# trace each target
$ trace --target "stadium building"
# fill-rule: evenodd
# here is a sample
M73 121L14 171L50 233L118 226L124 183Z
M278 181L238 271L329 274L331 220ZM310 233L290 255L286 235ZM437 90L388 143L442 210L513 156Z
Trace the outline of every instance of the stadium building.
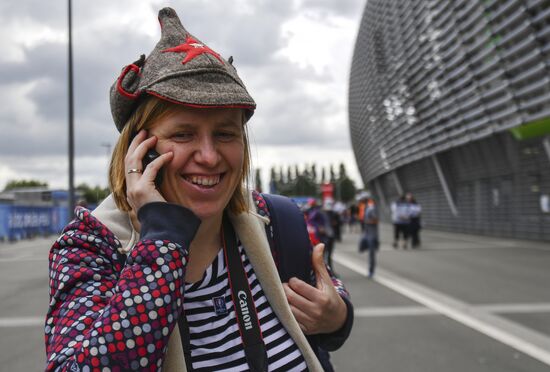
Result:
M353 147L362 178L378 200L384 215L388 219L390 203L405 192L411 191L423 208L422 220L426 227L478 234L544 240L550 240L550 0L454 0L440 1L418 0L367 0L358 34L351 67L349 91L349 119Z

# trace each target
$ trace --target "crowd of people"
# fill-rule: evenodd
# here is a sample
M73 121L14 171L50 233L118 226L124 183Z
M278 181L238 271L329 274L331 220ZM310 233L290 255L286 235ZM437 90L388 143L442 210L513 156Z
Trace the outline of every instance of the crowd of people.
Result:
M416 200L411 193L407 193L396 200L391 206L391 216L394 229L394 239L392 245L395 249L401 247L406 250L409 246L412 248L418 248L420 245L420 237L419 233L421 228L421 223L420 218L422 210L420 205Z
M311 241L315 244L321 242L325 244L325 260L330 268L332 265L332 254L334 250L335 242L341 241L342 234L345 230L352 233L362 233L358 246L360 252L368 252L368 278L372 277L375 271L376 263L376 255L380 245L378 224L379 220L379 212L376 202L369 194L364 194L358 201L345 208L335 206L331 199L321 204L314 199L310 199L304 207L304 212L308 226ZM423 209L410 192L401 196L391 204L391 218L393 225L393 240L392 245L395 249L400 248L420 248L421 213Z
M332 260L332 256L336 242L340 242L342 238L342 214L340 209L335 207L335 203L331 200L325 200L322 204L318 203L316 199L311 198L303 208L310 239L313 245L321 243L325 245L324 257L325 261L329 267L333 268Z

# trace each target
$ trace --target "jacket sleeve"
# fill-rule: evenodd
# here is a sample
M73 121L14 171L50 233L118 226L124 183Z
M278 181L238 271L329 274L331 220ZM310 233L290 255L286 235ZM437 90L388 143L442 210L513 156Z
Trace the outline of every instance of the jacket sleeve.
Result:
M195 234L200 222L190 211L179 206L165 203L150 203L141 208L138 215L142 228L140 240L128 255L125 261L117 251L120 244L114 235L85 209L79 208L76 212L76 219L66 227L63 234L52 246L49 257L50 287L50 302L45 327L45 338L47 358L46 371L71 371L100 370L107 366L113 370L156 370L161 367L170 335L181 312L184 288L184 278L189 245Z
M340 329L332 333L328 334L319 334L319 346L328 351L334 351L340 348L345 342L349 336L351 332L353 324L354 318L353 306L349 298L343 298L346 305L346 310L347 314L345 323Z

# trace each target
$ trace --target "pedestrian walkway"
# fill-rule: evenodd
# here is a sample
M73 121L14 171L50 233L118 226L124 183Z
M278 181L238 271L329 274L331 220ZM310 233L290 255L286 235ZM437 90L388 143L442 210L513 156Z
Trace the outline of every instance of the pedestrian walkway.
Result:
M500 248L524 248L550 250L550 242L493 237L435 230L425 229L420 231L422 242L421 249L437 250L440 249L461 249ZM381 222L380 227L381 240L384 248L391 248L391 243L393 240L393 225Z
M442 315L514 349L550 367L550 293L547 289L547 284L550 280L550 243L496 238L427 230L422 230L422 247L418 249L394 249L391 244L393 240L392 225L382 224L380 228L381 249L378 255L378 269L372 281L365 278L362 286L355 285L355 291L360 291L362 301L356 302L356 318L410 317ZM361 256L357 251L360 234L348 234L335 251L334 259L338 273L346 268L366 278L367 272L366 255ZM378 284L408 299L413 302L397 306L380 306L376 303L388 301L388 296L382 300L380 296L368 294L376 291L369 282ZM374 301L362 300L370 298Z

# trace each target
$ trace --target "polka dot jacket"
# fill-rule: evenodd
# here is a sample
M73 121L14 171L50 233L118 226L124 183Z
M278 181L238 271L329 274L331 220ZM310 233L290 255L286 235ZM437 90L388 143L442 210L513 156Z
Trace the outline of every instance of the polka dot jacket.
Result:
M45 327L45 338L47 358L46 371L96 371L159 370L162 365L170 336L183 307L184 278L189 246L200 223L191 211L176 205L164 203L150 203L140 209L138 216L141 224L140 240L127 256L118 252L121 244L110 230L94 217L86 208L76 208L76 219L69 224L51 248L49 259L50 263L50 302ZM349 295L341 281L329 271L336 288L348 306L348 320L342 330L323 338L340 346L350 333L353 316ZM260 194L253 193L259 214L269 216L269 212Z
M76 212L76 219L66 227L62 235L53 245L50 252L50 302L45 327L45 337L47 357L46 371L96 371L158 370L161 366L170 335L182 310L185 268L189 244L201 222L188 210L179 206L163 203L150 203L140 209L138 217L142 225L141 239L126 258L117 251L121 245L114 235L85 209L79 208Z

